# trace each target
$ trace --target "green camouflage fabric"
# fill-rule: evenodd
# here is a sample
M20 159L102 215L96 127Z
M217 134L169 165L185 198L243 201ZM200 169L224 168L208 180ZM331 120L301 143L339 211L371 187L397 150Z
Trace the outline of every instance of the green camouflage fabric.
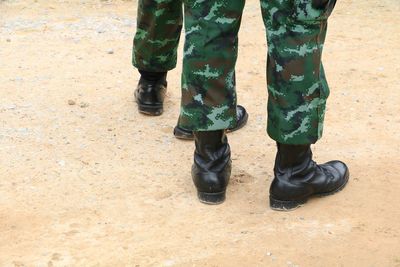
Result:
M175 68L177 60L177 52L182 26L182 1L172 0L139 0L138 4L137 23L137 30L134 38L132 62L135 67L141 70L152 72L165 72Z
M335 5L336 0L261 0L262 15L267 32L268 54L267 62L268 102L268 122L267 131L270 137L278 142L288 144L306 144L315 143L322 135L325 106L329 91L321 60L323 46L327 28L327 20ZM184 0L185 12L185 41L182 80L182 99L179 125L184 128L196 131L207 131L225 129L235 126L236 116L235 66L237 55L238 39L237 35L240 25L245 0ZM153 36L161 44L162 40L180 40L173 37L164 30L159 35L151 33L145 36ZM154 62L155 67L163 64L155 58L162 53L148 54L144 53L147 57L141 62ZM158 5L167 8L163 4L177 5L175 1L155 0L151 6ZM146 11L142 10L143 17L152 17L149 13L151 9L153 20L162 19L154 15L154 9L150 8ZM135 45L141 44L146 48L146 37L138 42L135 36ZM139 68L146 64L135 64L135 58L133 64ZM176 57L176 48L171 50ZM145 2L153 2L152 0L141 0ZM182 12L178 7L175 12ZM156 25L163 25L160 20ZM147 39L151 43L155 39ZM142 3L140 7L147 7ZM168 46L173 47L171 41ZM164 17L163 21L170 20Z
M327 27L327 20L335 5L336 0L295 0L291 1L279 0L262 2L262 11L264 23L267 29L268 55L267 61L268 107L268 122L267 131L271 138L281 143L290 144L306 144L315 143L322 135L326 100L329 94L329 90L321 60L322 53Z
M231 128L236 125L236 101L235 78L235 67L238 49L238 36L244 4L244 0L185 0L185 41L183 59L181 112L178 124L183 128L198 131L210 131Z

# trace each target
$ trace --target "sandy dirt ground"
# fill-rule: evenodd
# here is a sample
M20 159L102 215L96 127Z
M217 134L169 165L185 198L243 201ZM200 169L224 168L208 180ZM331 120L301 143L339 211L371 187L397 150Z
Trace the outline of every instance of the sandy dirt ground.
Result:
M311 200L306 206L289 213L275 212L268 208L268 193L275 151L274 143L265 133L266 122L265 39L258 1L247 1L240 37L240 53L237 69L239 102L248 108L250 115L248 126L229 135L233 156L233 173L225 204L217 206L207 206L199 203L190 177L193 143L176 140L172 134L179 110L180 92L180 65L169 74L169 87L164 115L160 117L148 117L138 114L132 96L139 77L130 64L132 36L135 30L136 1L91 1L2 0L0 4L0 266L330 266L400 266L400 89L399 85L400 61L400 5L398 0L340 0L332 17L324 55L325 66L331 89L323 139L314 146L315 159L320 162L338 158L348 163L351 171L351 180L343 192L327 198Z

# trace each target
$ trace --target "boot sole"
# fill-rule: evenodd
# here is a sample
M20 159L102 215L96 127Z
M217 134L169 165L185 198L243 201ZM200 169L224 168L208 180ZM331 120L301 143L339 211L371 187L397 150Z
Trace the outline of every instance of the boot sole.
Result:
M217 205L222 203L226 200L225 199L226 192L209 193L203 192L198 191L198 198L201 203L212 205Z
M162 115L163 111L163 107L149 106L141 104L138 103L138 111L142 114L148 115L151 116L158 116Z
M177 126L175 126L173 131L173 135L178 139L185 140L193 141L194 139L193 133L190 131L185 131L181 129Z
M305 204L308 200L309 199L313 197L324 197L332 195L341 191L342 191L347 184L349 180L349 173L348 171L345 175L345 182L338 188L330 192L329 192L314 194L306 198L301 200L289 201L280 200L274 199L271 195L270 198L270 205L271 209L278 211L289 211L294 210L300 207Z

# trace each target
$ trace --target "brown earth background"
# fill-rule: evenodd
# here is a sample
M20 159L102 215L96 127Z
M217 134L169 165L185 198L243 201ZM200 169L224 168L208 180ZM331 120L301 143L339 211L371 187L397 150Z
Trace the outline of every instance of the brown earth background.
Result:
M239 102L249 110L250 118L246 128L229 135L233 156L233 173L225 204L217 206L207 206L199 203L190 177L193 143L176 140L171 133L179 114L180 91L180 65L169 74L169 87L164 115L157 117L147 117L139 114L131 96L139 78L130 63L132 38L135 31L136 1L88 1L2 0L0 4L0 266L335 266L400 266L400 82L400 2L396 0L340 0L332 17L324 53L324 61L331 89L323 139L314 146L315 159L320 162L338 158L348 163L351 171L351 182L340 194L310 201L307 205L290 213L274 212L268 207L268 193L275 151L274 142L266 136L265 36L258 1L249 0L246 5L240 36L240 53L237 68Z

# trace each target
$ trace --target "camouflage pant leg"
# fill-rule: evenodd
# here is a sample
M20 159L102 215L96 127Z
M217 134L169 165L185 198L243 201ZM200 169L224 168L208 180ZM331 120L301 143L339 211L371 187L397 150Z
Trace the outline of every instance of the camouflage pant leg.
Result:
M135 67L141 70L157 72L162 72L170 70L176 66L177 56L177 50L179 42L182 25L182 0L139 0L138 6L137 25L137 30L134 38L132 62Z
M329 90L321 60L321 56L327 28L327 20L334 7L336 0L261 0L264 23L267 29L268 49L267 71L268 89L269 96L268 101L268 121L267 132L272 139L285 144L307 144L314 143L321 137L324 117L326 100L329 94Z
M181 111L178 125L188 130L203 131L208 131L224 129L235 126L236 122L235 66L237 57L238 41L238 32L245 0L184 0L185 6L185 23L186 37L185 41L182 80L182 92Z

